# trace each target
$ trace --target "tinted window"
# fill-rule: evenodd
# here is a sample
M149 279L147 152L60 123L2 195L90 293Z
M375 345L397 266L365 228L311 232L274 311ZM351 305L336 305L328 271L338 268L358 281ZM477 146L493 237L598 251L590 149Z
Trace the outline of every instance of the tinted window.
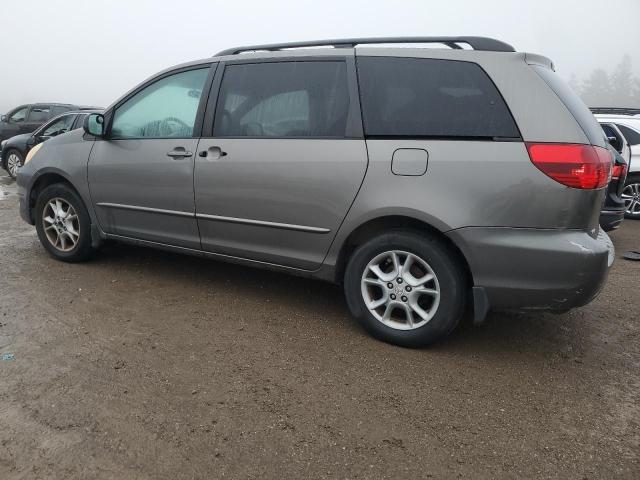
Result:
M518 129L504 101L489 77L477 64L457 61L426 59L375 57L360 57L358 61L358 72L365 129L365 133L370 136L449 137L478 137L482 138L503 137L519 137Z
M70 131L75 119L75 115L65 115L65 116L53 121L50 125L46 126L38 135L45 136L56 136L66 132Z
M214 136L265 137L341 137L345 136L349 105L348 87L345 62L283 62L226 66L219 96L214 127Z
M16 111L9 116L9 121L12 122L23 122L25 119L27 114L28 108L27 106Z
M591 143L595 145L604 146L604 140L598 123L592 113L574 91L553 71L546 67L538 65L531 65L534 69L553 91L564 104L573 116Z
M640 145L640 134L639 132L628 127L624 125L617 124L617 126L625 137L627 141L630 145Z
M159 80L140 91L116 109L110 135L114 138L184 138L192 136L197 112L202 92L209 70L209 68L188 71L172 75Z
M51 110L50 106L40 105L36 105L32 107L28 117L28 122L44 122L50 118Z
M72 109L68 106L60 105L54 105L52 108L52 113L57 116L58 115L68 111Z

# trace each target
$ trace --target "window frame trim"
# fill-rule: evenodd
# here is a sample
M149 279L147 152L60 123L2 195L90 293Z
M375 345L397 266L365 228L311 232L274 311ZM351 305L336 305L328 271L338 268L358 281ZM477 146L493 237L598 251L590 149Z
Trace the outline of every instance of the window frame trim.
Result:
M216 72L205 114L201 138L208 139L279 140L364 140L364 134L356 74L355 55L323 55L297 56L236 59L221 61ZM349 97L349 107L345 135L341 136L214 136L214 124L222 83L227 66L251 64L278 63L293 63L296 62L342 62L346 63L347 90Z
M199 64L186 66L166 71L152 77L129 92L115 104L103 113L107 127L105 136L96 140L109 141L146 140L186 140L200 137L202 130L203 119L206 106L211 91L211 87L216 70L220 62L213 61ZM186 72L196 70L204 70L208 70L196 113L192 135L188 137L133 137L117 138L111 136L113 123L116 110L140 92L155 83L167 77Z

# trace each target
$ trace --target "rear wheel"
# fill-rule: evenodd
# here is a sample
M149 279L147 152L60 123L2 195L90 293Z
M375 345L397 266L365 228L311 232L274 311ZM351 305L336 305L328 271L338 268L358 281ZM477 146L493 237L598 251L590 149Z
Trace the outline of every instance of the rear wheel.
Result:
M627 178L622 194L622 198L625 203L625 217L632 219L640 219L640 174L630 174Z
M463 314L468 290L465 273L455 253L438 238L409 231L396 231L378 236L357 249L349 261L345 272L344 285L347 302L352 313L369 333L380 340L407 347L419 347L428 345L448 335L458 324Z
M19 168L23 165L23 159L21 154L16 150L9 150L6 155L5 166L6 164L6 169L10 176L15 179Z
M55 184L46 188L39 194L36 204L36 229L41 243L51 256L59 260L69 262L76 262L83 261L89 258L93 250L91 245L90 218L82 200L74 190L65 184Z

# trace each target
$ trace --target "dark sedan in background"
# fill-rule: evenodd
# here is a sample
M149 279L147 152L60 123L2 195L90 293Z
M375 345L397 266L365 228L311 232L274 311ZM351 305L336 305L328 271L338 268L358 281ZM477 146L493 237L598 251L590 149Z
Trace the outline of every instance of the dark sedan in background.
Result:
M99 113L101 110L80 110L76 111L69 111L58 116L52 119L31 133L17 135L0 143L0 166L9 173L12 178L15 178L18 168L23 164L27 154L34 146L51 138L75 129L82 127L84 120L89 113Z
M22 105L13 109L6 114L0 117L0 142L16 135L28 133L32 132L49 120L63 113L70 111L93 109L97 109L97 107L92 107L69 104L57 103L36 103L30 104Z

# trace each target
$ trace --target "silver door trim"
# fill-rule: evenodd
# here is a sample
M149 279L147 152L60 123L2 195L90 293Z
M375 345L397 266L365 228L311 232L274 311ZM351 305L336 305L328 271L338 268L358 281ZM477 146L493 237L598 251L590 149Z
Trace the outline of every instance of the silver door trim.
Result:
M325 234L330 232L330 230L325 228L309 226L290 224L264 221L240 218L214 215L200 214L196 214L196 218L200 219L242 224L260 226L282 229L299 231L312 233Z
M146 212L185 217L189 217L193 218L195 216L193 212L176 211L172 210L161 209L131 205L111 203L105 202L98 202L97 206L120 209Z

